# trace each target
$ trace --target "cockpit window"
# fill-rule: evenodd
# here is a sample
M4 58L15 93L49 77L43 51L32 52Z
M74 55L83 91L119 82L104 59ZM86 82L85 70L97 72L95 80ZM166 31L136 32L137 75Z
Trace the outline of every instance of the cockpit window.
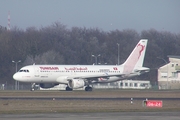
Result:
M23 69L19 70L19 72L28 72L30 71L26 69Z

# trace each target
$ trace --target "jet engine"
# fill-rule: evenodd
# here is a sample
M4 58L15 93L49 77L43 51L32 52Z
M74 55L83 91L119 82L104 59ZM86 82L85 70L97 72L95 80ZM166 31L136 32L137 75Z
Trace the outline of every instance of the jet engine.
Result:
M74 89L81 88L85 86L85 81L82 79L71 79L73 80L69 80L68 85L70 88Z
M60 84L50 83L42 83L38 85L42 88L51 88L57 85L58 85Z

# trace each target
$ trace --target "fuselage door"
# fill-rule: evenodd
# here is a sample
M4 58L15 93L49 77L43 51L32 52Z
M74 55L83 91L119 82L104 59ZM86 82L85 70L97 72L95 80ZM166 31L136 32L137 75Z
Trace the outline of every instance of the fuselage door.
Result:
M38 67L35 67L34 65L34 75L35 79L40 77L39 72L39 71Z

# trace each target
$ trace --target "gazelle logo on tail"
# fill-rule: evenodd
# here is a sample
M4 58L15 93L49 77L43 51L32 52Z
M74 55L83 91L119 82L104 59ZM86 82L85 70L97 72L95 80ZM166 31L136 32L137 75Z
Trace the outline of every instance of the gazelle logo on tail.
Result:
M142 52L143 52L145 45L138 44L137 47L141 46L142 47L140 51L139 52L138 60L139 58L140 57Z
M124 68L123 73L129 74L127 73L132 73L135 68L141 67L143 66L144 56L145 58L145 53L147 45L148 40L147 39L143 39L139 41L139 42L134 49L130 55L124 63L123 66L124 64Z

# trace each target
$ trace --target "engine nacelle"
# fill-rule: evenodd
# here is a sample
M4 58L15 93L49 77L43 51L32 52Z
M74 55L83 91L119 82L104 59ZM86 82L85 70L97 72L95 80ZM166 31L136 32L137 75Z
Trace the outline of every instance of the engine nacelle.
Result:
M70 88L74 89L81 88L85 86L85 81L82 79L71 79L73 80L69 80L68 85Z
M57 85L58 85L60 84L50 83L42 83L38 85L42 88L51 88Z

